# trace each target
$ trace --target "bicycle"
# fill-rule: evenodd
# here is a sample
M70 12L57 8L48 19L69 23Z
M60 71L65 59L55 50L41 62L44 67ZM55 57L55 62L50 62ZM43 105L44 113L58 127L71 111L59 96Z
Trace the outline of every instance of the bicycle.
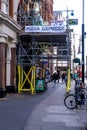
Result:
M65 96L64 101L64 105L69 109L75 109L76 108L77 110L78 106L82 107L80 106L85 104L84 103L87 99L87 93L86 95L87 88L79 88L79 84L78 87L75 87L75 93L72 93ZM85 92L84 97L81 97L81 93L80 92L84 89ZM83 99L82 100L82 98L83 98Z

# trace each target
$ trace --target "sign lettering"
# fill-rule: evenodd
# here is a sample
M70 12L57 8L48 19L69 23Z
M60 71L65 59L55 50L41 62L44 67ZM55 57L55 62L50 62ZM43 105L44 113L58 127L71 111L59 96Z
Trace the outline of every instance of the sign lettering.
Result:
M64 32L65 30L65 26L25 26L25 32Z

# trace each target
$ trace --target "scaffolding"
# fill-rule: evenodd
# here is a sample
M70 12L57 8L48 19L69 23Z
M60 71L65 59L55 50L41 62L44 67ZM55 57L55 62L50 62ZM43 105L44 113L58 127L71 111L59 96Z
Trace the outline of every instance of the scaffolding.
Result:
M49 69L49 64L52 63L53 65L53 61L56 60L56 61L58 60L63 61L71 58L70 53L72 52L68 52L69 54L67 55L67 46L66 39L67 33L59 34L54 35L54 33L50 35L41 33L43 34L38 35L35 33L31 34L31 33L24 34L26 33L21 33L19 37L20 40L19 41L17 48L17 56L18 74L19 79L18 82L18 88L19 92L24 91L28 91L32 92L32 95L35 91L35 86L36 72L36 68L39 67L43 69L44 68L48 66ZM55 49L53 48L56 48L56 51L61 50L55 54ZM43 71L42 73L42 79L44 76Z
M68 61L72 60L71 59L71 44L70 37L69 33L71 33L71 30L65 30L65 32L52 33L46 32L45 33L41 32L35 33L37 32L25 32L24 30L25 26L30 25L37 25L42 26L44 21L43 20L42 16L40 14L36 16L35 10L33 10L35 4L37 4L34 2L37 2L39 6L39 1L36 0L30 4L32 4L32 9L29 11L23 10L27 8L24 7L30 3L20 3L20 5L18 9L18 18L17 16L18 22L23 28L19 35L17 47L17 68L18 72L17 74L18 90L19 94L21 91L28 91L32 93L33 94L35 93L35 89L37 74L37 70L38 66L40 69L41 67L40 78L44 78L44 68L46 67L50 68L51 71L52 69L53 62L54 60L59 61L57 60L63 61L67 61L67 63L66 68L68 65ZM67 38L68 40L68 46L67 43ZM56 49L56 53L55 51Z

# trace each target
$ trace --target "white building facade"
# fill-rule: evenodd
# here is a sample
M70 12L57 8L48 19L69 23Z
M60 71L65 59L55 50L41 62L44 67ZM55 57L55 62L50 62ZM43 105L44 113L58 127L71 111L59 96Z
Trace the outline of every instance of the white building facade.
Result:
M0 97L1 97L5 96L6 92L6 88L10 86L11 86L15 87L16 85L16 47L18 34L21 29L21 27L17 24L16 20L17 22L17 10L19 2L19 0L0 0Z

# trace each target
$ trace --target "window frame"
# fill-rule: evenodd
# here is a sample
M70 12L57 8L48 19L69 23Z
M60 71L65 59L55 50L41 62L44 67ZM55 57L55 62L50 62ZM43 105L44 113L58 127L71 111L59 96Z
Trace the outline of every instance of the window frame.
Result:
M9 7L10 1L8 0L6 0L6 14L10 15L9 14L9 10L10 6Z
M9 16L13 17L13 0L6 0L6 14L11 15Z

